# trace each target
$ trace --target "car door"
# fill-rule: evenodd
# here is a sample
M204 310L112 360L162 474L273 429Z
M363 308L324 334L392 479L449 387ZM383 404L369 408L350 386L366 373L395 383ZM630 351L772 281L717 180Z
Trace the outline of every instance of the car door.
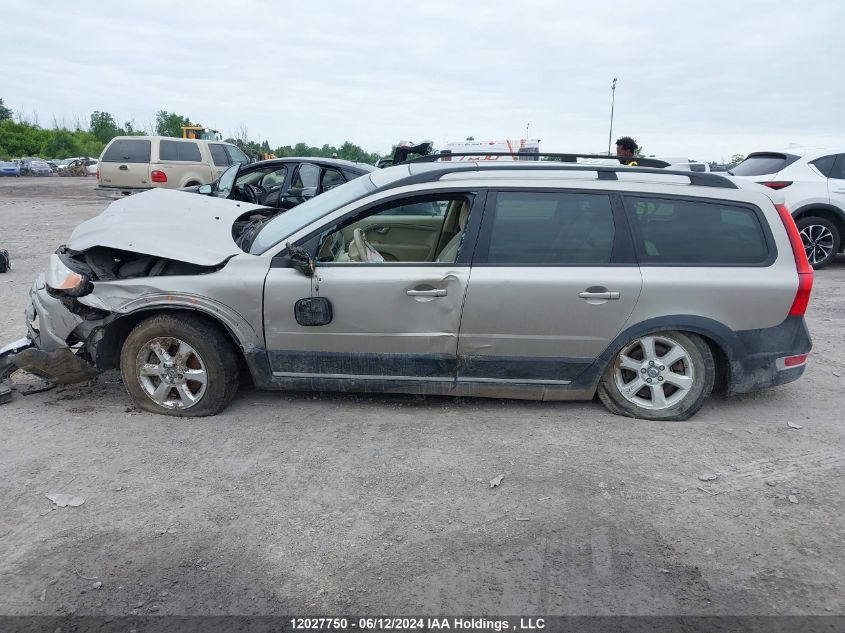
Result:
M278 206L283 209L289 209L294 207L317 194L319 188L321 172L320 167L315 164L305 162L299 164L294 171L292 177L285 186L285 190L280 195Z
M418 381L453 385L456 376L458 335L462 305L470 277L471 239L467 230L470 213L477 213L478 196L455 192L438 195L436 202L454 206L455 214L441 214L436 232L443 253L447 244L464 244L450 251L449 261L438 261L437 252L430 251L422 258L410 254L401 261L374 261L380 258L374 248L368 261L347 238L347 229L366 231L375 217L407 219L410 225L414 217L400 213L407 205L419 203L419 199L406 197L350 214L319 229L299 244L317 258L314 278L308 278L277 257L265 283L265 339L272 371L277 382L319 379L364 381L378 390ZM303 325L296 314L297 300L318 297L330 303L331 321L323 325Z
M838 154L832 169L829 173L828 182L828 188L831 204L837 207L845 214L845 154Z
M606 193L590 191L504 190L488 194L483 222L473 262L472 279L464 306L458 350L460 361L458 382L495 382L563 386L579 375L623 328L639 298L642 283L640 272L633 258L631 240L621 204Z

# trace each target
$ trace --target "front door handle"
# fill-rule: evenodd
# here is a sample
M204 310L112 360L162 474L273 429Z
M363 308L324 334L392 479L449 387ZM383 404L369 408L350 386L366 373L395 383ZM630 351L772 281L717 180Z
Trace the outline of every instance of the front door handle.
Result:
M421 296L438 297L442 297L447 295L447 289L426 289L424 290L413 289L405 291L408 296Z
M845 189L835 189L834 192L835 193L841 194L845 194Z
M617 300L620 298L620 292L616 291L609 291L595 292L583 291L585 292L580 292L578 296L583 299Z
M124 170L124 171L128 170L128 167L125 165L121 165L119 168L119 170Z

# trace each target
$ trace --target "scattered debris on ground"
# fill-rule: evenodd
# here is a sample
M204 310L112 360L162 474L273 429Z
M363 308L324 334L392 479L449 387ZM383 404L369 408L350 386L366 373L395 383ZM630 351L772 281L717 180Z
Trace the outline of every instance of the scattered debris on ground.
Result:
M801 425L799 425L788 420L787 424L788 428L795 429L801 429L804 427Z
M701 481L715 481L720 477L721 473L704 473L706 474L699 475L698 479Z
M490 488L499 487L505 475L501 474L497 476L490 480L489 484Z
M63 493L49 493L44 495L58 507L77 507L83 505L85 501L85 498Z

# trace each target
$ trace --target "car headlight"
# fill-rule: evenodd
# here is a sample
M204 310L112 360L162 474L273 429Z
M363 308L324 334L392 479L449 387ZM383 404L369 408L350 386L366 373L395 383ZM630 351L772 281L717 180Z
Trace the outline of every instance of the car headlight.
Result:
M49 289L59 294L63 294L74 297L78 297L90 294L93 290L93 283L87 274L73 270L67 266L57 254L52 254L46 274L46 283Z

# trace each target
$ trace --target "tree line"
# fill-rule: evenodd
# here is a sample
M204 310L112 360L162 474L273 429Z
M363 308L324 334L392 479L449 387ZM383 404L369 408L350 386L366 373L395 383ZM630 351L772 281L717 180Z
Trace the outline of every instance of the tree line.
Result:
M189 117L161 109L156 113L155 121L145 129L137 129L131 120L120 125L111 113L103 111L93 111L86 126L78 120L71 128L55 123L52 128L41 127L37 119L29 119L20 114L14 115L0 97L0 160L30 156L57 159L79 156L99 157L106 144L116 136L137 135L156 135L174 137L182 137L182 126L196 125ZM358 145L348 141L339 146L325 144L321 147L312 146L304 142L272 148L267 140L260 142L250 139L246 128L242 124L234 136L224 140L237 145L254 158L260 159L265 155L274 155L278 157L299 156L335 157L371 164L381 158L381 154L368 152Z

